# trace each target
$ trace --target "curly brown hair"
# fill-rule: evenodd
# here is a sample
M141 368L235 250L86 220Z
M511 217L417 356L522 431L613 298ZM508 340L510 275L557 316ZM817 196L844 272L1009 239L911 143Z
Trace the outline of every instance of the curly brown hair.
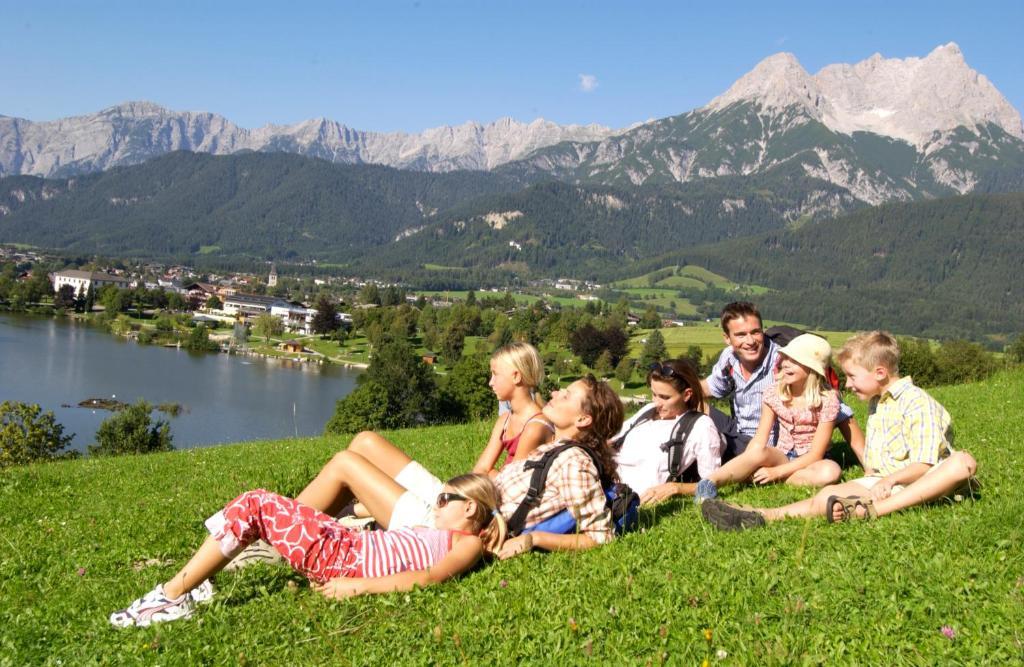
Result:
M621 429L624 417L624 408L620 399L607 383L597 380L593 375L589 374L579 379L586 385L587 393L582 402L583 413L591 417L591 425L580 429L574 441L595 453L602 469L601 472L605 482L618 482L618 477L614 454L607 441Z

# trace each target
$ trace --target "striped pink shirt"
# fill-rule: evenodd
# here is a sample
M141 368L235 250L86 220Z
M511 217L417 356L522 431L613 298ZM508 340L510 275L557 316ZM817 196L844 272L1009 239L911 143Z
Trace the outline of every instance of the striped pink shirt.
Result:
M438 562L450 551L452 540L452 531L418 526L384 531L367 531L363 533L362 552L362 577L380 577L406 571L417 571L426 569Z

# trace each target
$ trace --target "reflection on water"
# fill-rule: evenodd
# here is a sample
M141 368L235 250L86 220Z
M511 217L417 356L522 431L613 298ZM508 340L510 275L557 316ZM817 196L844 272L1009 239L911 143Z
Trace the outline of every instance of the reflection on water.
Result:
M0 318L0 399L40 404L44 410L52 410L67 432L75 433L74 448L82 450L90 443L101 421L112 414L102 410L60 407L64 404L75 405L83 399L113 397L127 403L143 398L153 404L178 403L186 408L180 416L171 419L160 413L153 414L170 421L176 449L244 440L320 434L333 411L335 401L353 390L358 371L338 367L281 360L267 360L217 354L195 354L184 350L141 345L108 334L87 325L64 319L39 318L2 314Z

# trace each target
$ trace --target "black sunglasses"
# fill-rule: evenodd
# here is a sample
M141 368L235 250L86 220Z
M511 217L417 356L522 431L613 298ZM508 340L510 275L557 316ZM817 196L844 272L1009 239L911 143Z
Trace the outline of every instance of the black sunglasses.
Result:
M449 502L456 501L468 501L467 497L455 493L447 492L443 492L438 495L436 503L438 508L444 508Z
M658 362L655 362L649 365L649 371L657 373L664 377L672 377L684 381L685 380L674 368L667 364L663 364Z

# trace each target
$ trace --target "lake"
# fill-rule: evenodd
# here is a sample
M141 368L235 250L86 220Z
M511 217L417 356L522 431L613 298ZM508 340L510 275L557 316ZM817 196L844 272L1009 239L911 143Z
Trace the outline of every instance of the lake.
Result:
M0 314L0 399L33 403L52 411L67 433L75 433L73 448L84 452L102 421L114 414L108 411L73 407L87 398L112 398L129 404L141 398L153 404L179 403L186 409L176 418L155 411L153 416L170 422L175 447L180 449L246 440L318 435L333 412L336 400L353 391L359 371L334 365L308 364L218 353L193 353L183 350L136 344L74 320Z

